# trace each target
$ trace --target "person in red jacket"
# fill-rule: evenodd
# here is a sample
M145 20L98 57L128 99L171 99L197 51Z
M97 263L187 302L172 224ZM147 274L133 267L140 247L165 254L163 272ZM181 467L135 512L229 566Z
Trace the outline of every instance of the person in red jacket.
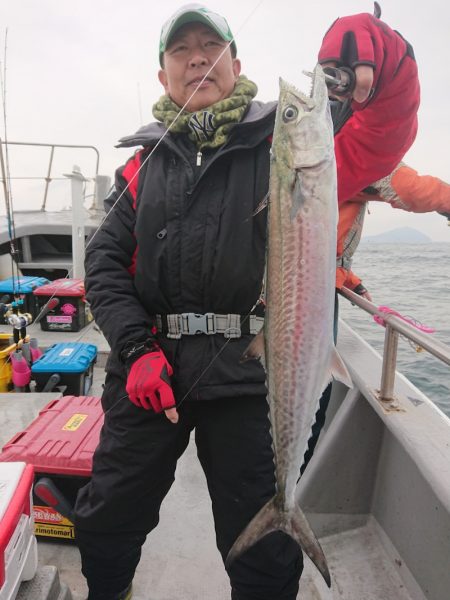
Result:
M160 506L173 482L176 465L194 430L198 456L207 479L214 515L217 545L224 561L239 533L274 493L274 463L263 366L254 360L244 365L238 360L262 324L263 316L251 312L261 293L265 265L266 211L254 214L269 188L270 137L273 132L276 104L255 101L256 85L242 75L235 41L225 18L196 3L180 8L162 27L159 51L161 68L158 75L165 92L152 108L156 121L121 141L122 146L143 146L116 173L116 183L108 202L112 207L86 251L86 294L97 322L111 346L102 404L106 414L100 442L94 455L91 481L80 490L75 509L76 536L89 589L89 600L129 600L131 584L146 536L158 523ZM364 14L337 20L325 36L318 60L355 70L356 82L352 101L354 112L336 137L340 203L344 202L372 182L391 173L413 141L417 124L418 91L417 70L410 45L376 17ZM227 567L233 600L296 600L303 564L299 546L282 532L272 532Z
M338 175L338 193L339 203L343 203L366 187L368 177L373 182L389 175L400 161L415 139L417 131L417 112L420 100L420 89L414 53L411 45L376 16L363 14L337 19L325 36L319 54L319 61L323 66L348 67L354 70L361 90L355 89L349 107L352 113L335 135L335 144Z

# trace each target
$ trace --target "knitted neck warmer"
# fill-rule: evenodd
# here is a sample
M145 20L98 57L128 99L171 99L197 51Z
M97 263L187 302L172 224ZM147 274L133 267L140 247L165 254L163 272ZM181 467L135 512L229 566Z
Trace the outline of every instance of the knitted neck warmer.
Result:
M220 147L227 141L228 135L232 126L241 121L250 103L257 93L257 86L242 74L238 80L231 96L199 111L192 113L184 111L180 114L180 107L167 95L162 96L153 106L153 116L159 121L163 122L165 126L175 133L188 133L191 140L196 143L199 149Z

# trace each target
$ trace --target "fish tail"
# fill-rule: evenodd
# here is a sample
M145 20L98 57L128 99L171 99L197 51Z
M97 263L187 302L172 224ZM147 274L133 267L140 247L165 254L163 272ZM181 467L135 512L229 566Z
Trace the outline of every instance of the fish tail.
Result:
M283 531L295 540L316 566L328 586L331 587L331 580L329 571L323 551L300 507L296 505L289 511L282 510L279 497L275 496L260 510L236 540L228 554L225 564L227 569L235 559L262 538L273 531Z

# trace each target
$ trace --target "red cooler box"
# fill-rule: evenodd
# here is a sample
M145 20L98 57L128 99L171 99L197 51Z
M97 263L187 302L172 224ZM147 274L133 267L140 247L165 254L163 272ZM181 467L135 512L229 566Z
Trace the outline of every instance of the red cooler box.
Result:
M103 423L103 414L99 397L85 396L65 396L48 403L26 430L18 433L4 446L0 455L0 462L23 461L34 466L35 483L44 477L50 479L52 483L65 497L73 508L79 488L88 482L91 474L93 452L98 444L100 431ZM46 537L70 540L74 539L74 526L70 519L62 515L54 508L40 499L33 492L33 504L36 535Z
M33 467L22 462L11 462L7 463L0 463L0 600L13 600L16 596L21 582L32 579L35 574L38 565L36 539L33 533L33 521L31 491L33 480Z
M59 300L58 304L43 317L40 321L41 329L45 331L70 331L77 332L88 324L93 319L85 301L85 294L84 283L82 279L69 279L66 278L53 281L34 290L33 294L36 298L40 311L51 297Z

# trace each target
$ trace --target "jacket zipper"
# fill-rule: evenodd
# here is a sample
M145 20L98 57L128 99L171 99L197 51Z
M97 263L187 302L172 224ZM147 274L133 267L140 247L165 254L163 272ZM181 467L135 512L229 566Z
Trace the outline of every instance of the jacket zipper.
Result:
M253 146L243 144L239 144L231 147L227 147L226 144L221 148L217 154L215 154L207 164L206 168L201 173L197 180L189 191L190 195L194 192L198 184L205 174L210 168L212 164L216 162L216 160L229 152L242 149L249 149L257 146L262 141L261 139L258 143ZM183 153L178 150L178 148L170 143L168 144L164 144L173 152L189 165L189 161L188 161ZM202 158L203 156L201 151L198 151L196 157L196 166L199 167L202 165ZM192 165L191 167L191 173L192 171Z

